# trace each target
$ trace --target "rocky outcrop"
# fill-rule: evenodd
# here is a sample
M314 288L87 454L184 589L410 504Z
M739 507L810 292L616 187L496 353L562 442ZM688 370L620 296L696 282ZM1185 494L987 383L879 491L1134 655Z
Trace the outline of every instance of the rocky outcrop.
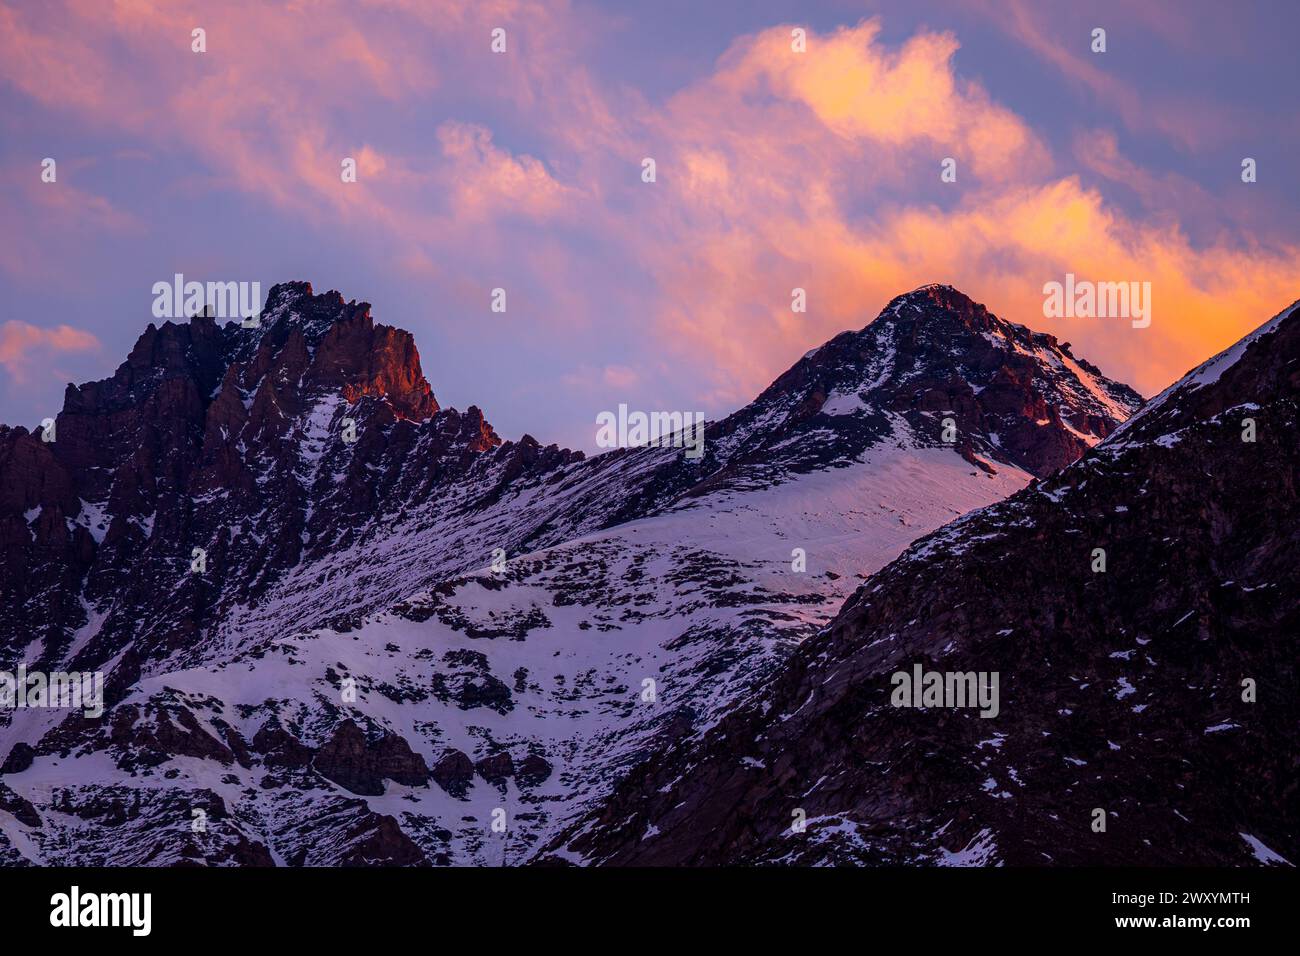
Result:
M33 747L25 742L20 741L13 746L4 762L0 767L0 775L23 772L31 766L36 752Z
M515 774L515 767L511 755L505 751L501 751L482 758L475 763L475 769L482 778L492 784L502 786L506 783L507 779Z
M515 772L516 779L520 785L526 787L537 786L546 781L551 775L553 771L553 766L538 754L529 754L518 765Z
M18 822L28 827L38 827L42 825L41 817L31 802L20 796L4 784L0 782L0 810L10 813Z
M373 741L368 741L358 725L350 719L340 723L314 756L313 767L318 773L354 793L362 795L383 795L385 778L408 786L425 786L430 774L423 758L413 752L405 739L386 731Z
M288 770L304 770L310 765L313 754L312 749L304 744L277 724L269 723L255 733L251 743L254 750L260 754L265 765L272 768Z
M347 799L329 802L317 807L277 834L279 840L298 846L285 862L292 866L414 866L427 865L427 858L391 815L372 812L363 801Z
M20 428L0 428L0 595L15 612L0 628L0 661L40 637L43 667L62 662L79 627L95 627L72 664L84 668L102 665L132 645L142 661L188 651L234 602L253 600L312 550L373 519L376 502L403 485L420 492L502 444L476 407L465 413L440 408L426 380L410 333L374 323L368 304L344 301L337 291L315 296L306 282L272 287L258 329L198 316L187 323L150 324L112 378L69 388L49 442ZM81 598L93 606L112 604L106 617L92 624ZM316 458L340 462L325 475L311 465ZM383 488L372 481L377 472L388 476ZM205 553L196 567L194 548Z
M462 799L472 782L475 768L469 756L458 750L450 749L437 761L430 774L432 779L449 794Z

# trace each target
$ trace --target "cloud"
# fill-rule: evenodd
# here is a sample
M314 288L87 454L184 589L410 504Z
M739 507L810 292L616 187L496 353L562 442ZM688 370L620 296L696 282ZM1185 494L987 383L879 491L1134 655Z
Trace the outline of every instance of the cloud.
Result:
M97 235L106 234L118 239L142 233L142 225L138 218L103 196L77 185L78 177L93 163L84 157L55 157L57 177L54 182L43 182L40 159L34 158L25 163L12 163L0 168L0 221L9 225L4 241L0 243L0 270L15 276L46 281L60 277L58 253L65 254L71 249L90 246Z
M1211 149L1240 129L1239 118L1230 109L1201 97L1140 90L1107 67L1106 54L1092 54L1090 45L1092 29L1103 22L1111 25L1107 42L1121 45L1154 44L1158 40L1173 41L1189 56L1204 56L1206 51L1192 41L1191 17L1173 7L1128 4L1104 12L1083 7L1065 11L1022 0L964 0L967 5L984 13L984 21L999 27L1038 58L1053 67L1069 83L1115 111L1129 130L1141 134L1158 133L1188 152ZM1235 34L1230 22L1217 24L1216 41L1222 43ZM1223 14L1216 12L1212 15L1217 22ZM1122 23L1127 29L1116 29Z
M1225 236L1193 244L1173 214L1134 218L1073 175L1065 175L1024 123L952 73L953 40L948 34L918 34L896 51L879 49L878 28L871 21L810 40L805 58L825 56L825 62L806 68L790 50L785 26L737 41L712 76L673 97L655 128L660 133L659 191L638 204L637 226L626 237L657 277L656 320L683 355L707 355L706 383L721 404L745 402L808 347L846 328L862 327L894 295L931 281L951 282L1013 321L1058 333L1107 370L1151 394L1294 299L1300 252L1292 241L1264 245ZM1113 320L1047 320L1042 313L1042 285L1067 273L1100 281L1151 281L1155 308L1153 327L1141 330ZM1196 199L1199 193L1187 182L1140 172L1103 136L1086 162L1108 178L1123 178L1152 205L1175 196ZM958 183L939 184L937 156L959 156ZM807 291L808 313L791 312L791 293L796 286ZM1000 149L985 148L986 129L1009 130Z
M9 320L0 325L0 361L15 383L21 384L27 381L31 366L39 358L49 353L78 352L99 349L100 343L93 334L64 324L51 328L44 328L17 320Z
M632 388L643 382L640 371L625 365L611 364L597 369L585 365L562 376L562 382L572 388L587 390L598 384L605 387L616 389Z
M773 28L737 43L707 87L727 106L737 106L742 98L767 90L778 100L807 106L822 129L851 141L886 147L925 145L937 156L962 155L975 175L1022 174L1035 140L1027 126L1009 111L992 103L979 85L958 81L950 63L960 44L952 33L919 32L894 51L879 42L880 20L874 19L812 38L807 53L792 51L789 28Z
M452 205L457 218L481 219L493 216L523 216L545 218L560 211L571 191L553 179L539 160L528 155L514 156L494 145L490 131L480 126L447 121L438 127L437 134L442 154L449 162L449 168L443 171L444 186L453 196Z
M598 70L596 52L620 26L588 7L524 0L469 5L418 0L327 1L281 6L238 0L204 9L209 53L190 53L191 13L147 0L113 5L74 0L18 11L0 6L0 80L82 128L123 134L165 169L168 159L204 171L206 188L258 198L274 213L317 234L346 237L349 252L435 299L447 339L483 336L491 288L509 290L510 346L526 349L563 331L564 362L607 389L645 385L635 348L652 358L668 405L721 411L748 400L800 354L844 328L862 327L895 294L932 281L952 282L1010 319L1068 337L1080 353L1150 394L1293 299L1300 255L1293 238L1254 239L1248 227L1211 234L1187 225L1211 197L1190 181L1136 164L1105 129L1077 130L1070 155L1054 156L1037 129L957 69L959 40L952 31L919 29L901 43L886 43L876 18L809 35L807 53L792 51L789 23L733 38L711 68L657 100ZM1101 281L1151 281L1155 312L1149 330L1102 320L1044 320L1041 286L1067 272ZM1017 3L1000 26L1131 124L1150 112L1134 92L1081 55L1062 51L1032 7ZM1181 143L1200 143L1219 120L1200 120L1185 106L1161 120ZM488 33L497 24L508 29L510 53L491 54ZM1147 213L1127 212L1112 199L1122 189L1136 194ZM358 183L340 182L340 159L358 159ZM940 160L957 159L957 183L940 182ZM789 310L794 287L807 290L808 313ZM657 182L641 182L641 161L656 159ZM0 266L16 273L26 263L5 257Z

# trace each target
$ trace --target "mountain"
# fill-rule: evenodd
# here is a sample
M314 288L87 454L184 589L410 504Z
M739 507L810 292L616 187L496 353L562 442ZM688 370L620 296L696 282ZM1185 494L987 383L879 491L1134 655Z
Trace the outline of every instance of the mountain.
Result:
M784 471L799 473L851 463L868 448L889 442L894 435L909 435L928 445L943 446L944 418L950 418L957 434L953 445L966 461L992 474L1001 462L1042 478L1069 463L1105 437L1143 402L1130 387L1106 379L1095 366L1072 355L1070 344L1001 319L950 286L930 284L891 301L877 319L859 332L844 332L806 355L751 403L718 425L709 435L727 463L712 480L719 484L745 468L762 475Z
M918 541L856 591L828 627L798 648L775 676L705 735L652 753L601 804L547 847L550 858L598 864L1293 865L1300 861L1300 742L1295 643L1300 623L1297 407L1300 402L1300 309L1294 305L1231 348L1192 371L1076 462L999 503L971 512ZM921 673L998 675L998 707L914 706L894 674L912 675Z
M106 672L110 710L99 720L52 710L14 711L0 738L0 856L59 863L523 863L661 745L704 735L826 622L858 583L899 555L915 538L1050 473L1111 433L1142 401L1050 337L1001 320L951 287L928 286L893 300L873 323L810 352L748 406L708 427L703 458L668 447L621 449L591 458L531 439L503 443L478 409L443 409L432 395L410 334L375 323L367 305L291 282L271 289L258 329L204 319L149 328L111 379L69 389L52 443L22 429L0 429L1 590L15 614L0 627L0 664ZM506 814L505 834L490 829L496 810ZM206 830L189 826L201 809Z

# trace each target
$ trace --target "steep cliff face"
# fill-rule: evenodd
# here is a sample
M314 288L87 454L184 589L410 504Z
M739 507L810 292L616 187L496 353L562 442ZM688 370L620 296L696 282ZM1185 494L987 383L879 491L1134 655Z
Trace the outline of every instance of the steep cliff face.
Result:
M998 504L971 513L921 540L859 588L826 630L800 647L777 676L707 734L652 754L604 804L549 847L559 858L606 864L838 863L895 864L1279 864L1300 862L1297 658L1300 522L1300 311L1293 307L1184 378L1075 464ZM919 667L923 672L998 674L1000 699L993 717L974 707L896 707L894 675Z

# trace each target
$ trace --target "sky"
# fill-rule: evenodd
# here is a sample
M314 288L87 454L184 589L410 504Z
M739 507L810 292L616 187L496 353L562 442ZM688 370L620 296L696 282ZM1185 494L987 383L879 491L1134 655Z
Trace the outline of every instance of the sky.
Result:
M153 317L153 283L172 279L273 283L301 279L373 305L375 320L412 331L433 391L443 406L478 405L500 434L595 451L596 415L614 409L701 411L717 418L745 404L801 356L840 331L865 327L893 296L933 281L952 284L1003 317L1055 335L1148 397L1300 297L1300 71L1294 53L1300 9L1294 2L1156 2L658 0L639 3L550 0L220 0L0 0L0 416L0 422L32 426L61 407L65 384L109 376ZM1094 282L1150 282L1152 321L1044 316L1044 286L1069 274ZM793 289L805 289L806 312L791 310ZM506 289L505 312L492 311L493 289ZM356 161L355 183L340 175L344 158ZM1243 182L1243 159L1254 159L1255 182ZM43 181L43 159L55 159L55 181ZM955 182L941 176L944 159L955 159Z

